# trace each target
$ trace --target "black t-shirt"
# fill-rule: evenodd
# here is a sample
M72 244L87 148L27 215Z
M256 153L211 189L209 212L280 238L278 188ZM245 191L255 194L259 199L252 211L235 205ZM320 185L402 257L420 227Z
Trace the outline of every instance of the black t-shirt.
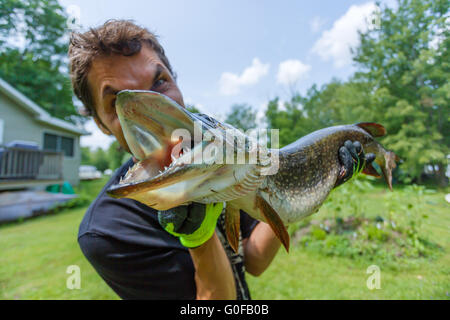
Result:
M85 256L108 285L123 299L196 299L196 287L194 279L194 266L188 250L180 244L179 240L165 231L160 225L157 218L157 211L143 204L131 199L116 199L108 196L105 192L110 185L117 183L133 163L130 158L113 176L89 207L80 225L78 239L80 247ZM224 234L224 214L220 215L216 230L219 238L223 245L230 261L235 279L238 299L251 299L245 279L245 271L243 257L242 238L247 238L258 222L241 211L241 237L239 247L239 253L235 254L229 245Z

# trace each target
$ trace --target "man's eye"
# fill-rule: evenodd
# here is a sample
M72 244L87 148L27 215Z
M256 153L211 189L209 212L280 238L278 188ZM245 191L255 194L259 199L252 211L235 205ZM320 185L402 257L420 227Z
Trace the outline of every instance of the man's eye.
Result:
M167 81L163 79L160 79L156 81L153 85L151 89L152 90L156 89L160 87L166 83Z

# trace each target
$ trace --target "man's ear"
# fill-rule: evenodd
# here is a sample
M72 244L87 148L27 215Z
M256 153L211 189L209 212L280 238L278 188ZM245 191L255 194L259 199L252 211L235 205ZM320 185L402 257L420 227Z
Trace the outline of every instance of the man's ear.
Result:
M95 122L99 128L104 134L109 135L113 135L109 129L104 125L100 119L97 118L99 117L93 116L93 118Z

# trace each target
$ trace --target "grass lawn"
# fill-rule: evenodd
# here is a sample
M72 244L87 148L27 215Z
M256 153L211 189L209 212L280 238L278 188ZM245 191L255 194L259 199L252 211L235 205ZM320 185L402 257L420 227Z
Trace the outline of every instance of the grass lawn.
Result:
M356 260L343 257L330 256L308 251L298 246L293 245L289 255L281 249L269 268L259 277L247 276L253 299L450 299L450 205L444 200L445 192L442 191L422 196L420 210L414 214L424 214L428 216L421 227L421 233L430 240L440 245L444 250L434 259L418 259L399 264L394 268L390 265L385 266L383 261L372 261ZM365 211L365 216L372 217L383 213L386 208L386 198L393 195L383 187L378 186L368 192L359 194L363 208L358 208ZM366 273L368 267L373 264L377 265L380 269L381 275L381 289L369 290L366 283L368 278L371 274ZM405 203L413 201L411 193L397 187L394 191L396 195L396 202ZM318 219L326 217L333 217L335 213L325 204L313 218ZM407 214L403 211L399 210L393 213L400 219Z
M315 252L311 252L293 244L289 254L281 250L268 270L260 277L247 276L253 299L449 299L450 283L450 228L449 204L444 201L445 191L423 195L420 212L427 212L428 217L423 224L423 232L431 240L442 246L443 252L433 259L419 259L411 264L385 268L382 263L353 260L348 258L328 256ZM0 227L0 299L114 299L118 298L96 273L81 253L76 240L79 224L87 207L82 208L70 209L51 215ZM361 194L364 210L368 216L377 214L383 207L382 203L387 197L386 191L379 186L369 192ZM381 289L369 290L366 285L367 278L366 269L370 264L377 264L381 271ZM65 272L70 265L80 266L81 276L81 289L67 289L66 282L69 275ZM89 197L94 197L106 180L83 183L80 192ZM335 215L333 208L325 205L313 219ZM404 192L401 188L396 191L399 198L395 201L409 201L410 193Z
M35 218L24 222L0 227L0 246L2 252L0 256L0 299L117 299L117 295L106 285L84 257L78 246L77 239L78 227L86 211L86 207L81 208L65 210L57 214ZM71 275L65 272L70 265L76 265L80 267L81 279L81 289L69 290L66 285L66 280ZM94 197L107 180L103 179L84 183L82 193Z

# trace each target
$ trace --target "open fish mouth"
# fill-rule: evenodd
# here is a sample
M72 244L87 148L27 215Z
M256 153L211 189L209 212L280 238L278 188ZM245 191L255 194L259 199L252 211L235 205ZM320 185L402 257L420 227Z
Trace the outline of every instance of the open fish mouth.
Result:
M130 150L138 162L132 166L118 184L111 186L106 192L111 196L119 198L126 197L138 200L154 208L164 210L195 200L204 198L243 181L248 181L241 193L237 197L255 190L262 180L258 175L258 165L238 164L232 166L225 164L226 151L227 147L233 148L233 152L237 152L234 141L230 142L225 132L230 127L204 115L193 114L168 97L156 92L139 90L125 90L117 93L116 106L117 113L126 140ZM209 132L213 137L205 142L204 138L205 132ZM218 151L212 147L222 148L222 153ZM246 148L245 156L250 153ZM253 175L251 180L249 174ZM234 197L230 195L228 199Z
M192 162L194 143L193 139L181 141L174 133L179 132L186 137L194 137L194 122L203 120L179 105L168 97L156 92L139 90L123 90L117 94L116 105L117 114L126 140L130 150L138 162L129 169L118 185L113 186L107 191L111 196L122 197L140 189L160 186L159 182L176 173L181 173L183 167Z
M156 92L139 90L124 90L117 93L116 106L117 114L122 127L123 132L131 152L138 160L142 160L152 157L159 161L162 164L167 164L172 147L179 142L177 138L175 141L173 133L177 130L185 131L192 135L195 121L202 121L197 116L179 105L174 101L168 97Z

